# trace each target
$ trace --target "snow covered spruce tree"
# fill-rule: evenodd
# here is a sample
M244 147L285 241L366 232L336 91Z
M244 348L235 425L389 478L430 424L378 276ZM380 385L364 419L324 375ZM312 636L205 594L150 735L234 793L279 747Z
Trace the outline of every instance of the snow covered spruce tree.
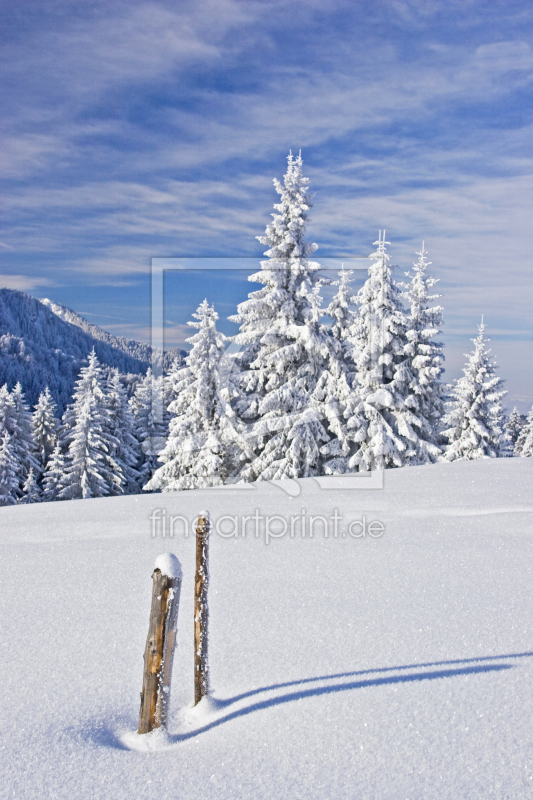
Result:
M215 329L218 315L205 299L193 315L196 320L187 323L199 331L187 340L193 346L186 360L186 366L176 371L173 377L173 388L176 398L169 406L169 411L172 415L169 435L166 446L158 456L164 465L158 468L144 489L148 491L158 490L169 491L222 485L238 471L241 448L247 448L236 427L237 419L220 385L219 365L225 349L226 337Z
M139 485L144 486L150 479L158 467L157 463L160 450L165 446L167 431L165 421L156 419L155 407L162 396L162 378L154 379L151 368L149 368L145 377L139 382L132 397L129 402L134 418L134 434L140 446L140 454L137 469L140 474Z
M406 466L417 456L420 422L407 401L411 377L406 352L408 321L401 302L400 290L393 280L386 247L385 234L380 232L376 252L369 257L374 260L369 269L369 277L357 295L359 314L350 337L356 374L353 390L358 398L350 424L356 449L347 463L351 471Z
M41 473L45 470L49 458L53 451L57 440L59 421L55 416L56 410L56 406L51 395L48 387L46 387L44 392L40 394L38 402L35 407L32 417L33 437L36 454L39 460L39 466Z
M47 463L42 479L42 500L48 502L60 499L59 494L63 487L63 483L65 476L66 462L59 443L57 443Z
M34 453L34 446L30 412L25 402L21 386L18 382L11 393L5 384L0 390L0 437L5 433L9 434L11 451L13 458L13 466L18 483L17 490L17 496L22 497L24 493L23 487L31 468L38 473L39 465Z
M11 438L8 432L4 430L0 443L0 506L11 505L16 504L18 496L19 480L17 476L15 467L16 463L14 452L11 446Z
M81 369L73 397L74 403L65 411L62 444L66 450L65 463L65 472L58 495L58 499L73 499L105 496L115 491L119 493L125 479L119 471L115 471L115 465L110 457L111 449L118 443L109 430L109 413L107 409L102 370L93 349L88 358L88 366Z
M356 411L359 404L357 393L354 391L355 369L353 362L353 344L349 336L356 327L357 314L356 297L350 287L353 272L344 270L344 265L335 284L339 288L324 312L331 318L333 323L329 331L332 338L329 342L330 353L327 363L318 381L312 396L313 405L318 408L322 418L326 421L331 438L320 449L322 464L321 472L325 474L343 474L349 471L349 457L354 451L354 444L358 439L361 427L364 421Z
M328 336L317 321L321 317L319 287L324 281L318 276L319 264L308 259L318 247L305 241L305 228L311 203L308 193L308 179L302 176L302 156L294 158L291 152L283 184L273 181L281 200L274 207L273 221L267 226L265 235L256 238L268 248L265 254L269 260L261 262L261 271L249 277L250 281L264 284L263 288L250 294L249 299L238 306L238 314L229 319L240 324L240 331L233 341L245 347L238 360L241 373L238 383L242 393L235 406L242 420L253 425L251 436L255 449L254 456L241 472L243 480L294 478L320 474L320 447L329 437L317 409L313 408L311 397L330 353Z
M130 408L126 392L121 382L118 370L112 370L108 378L105 404L108 414L106 422L106 426L109 433L108 439L109 443L106 460L116 480L110 487L110 495L140 493L142 477L136 468L140 457L140 448L139 443L133 434L134 420L133 414Z
M520 414L515 405L506 425L506 434L513 448L515 447L525 422L524 418Z
M37 502L41 502L41 492L37 484L33 470L31 467L28 476L23 488L24 495L20 502L24 504L29 504Z
M533 406L527 416L526 421L521 430L516 443L514 453L515 455L523 457L533 457Z
M356 295L351 288L351 284L353 281L353 270L346 270L343 263L341 271L338 274L338 279L332 283L338 288L329 305L325 310L325 314L332 319L331 334L340 342L346 345L348 341L348 337L354 326L357 315Z
M432 306L432 302L442 295L429 293L438 280L425 273L431 262L427 262L427 252L422 244L418 262L414 264L413 273L405 273L411 279L409 284L402 283L401 287L405 289L403 296L409 304L410 308L405 335L407 340L403 353L408 356L404 366L406 375L405 386L407 393L405 404L413 416L410 421L411 427L416 431L417 437L412 443L417 451L410 460L411 464L433 463L441 456L442 450L438 445L442 439L439 433L442 418L444 414L444 385L440 379L443 372L443 344L433 340L442 324L442 306Z
M508 455L508 441L504 430L505 418L501 400L507 392L503 388L503 380L495 375L495 364L486 345L489 340L485 335L485 326L482 320L477 338L473 340L475 347L463 369L464 375L456 381L451 391L450 412L443 418L444 434L448 440L443 461L470 460Z

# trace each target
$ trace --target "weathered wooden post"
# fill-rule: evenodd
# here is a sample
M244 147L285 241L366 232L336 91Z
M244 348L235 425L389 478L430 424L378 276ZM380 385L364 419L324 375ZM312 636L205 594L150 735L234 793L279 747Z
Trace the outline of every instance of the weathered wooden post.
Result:
M196 531L196 562L195 585L194 614L194 705L198 704L204 696L208 695L209 685L208 662L208 601L207 597L209 578L208 551L210 528L209 511L201 511L198 517Z
M177 620L182 576L180 561L171 553L164 553L156 559L152 576L153 581L151 610L148 633L144 655L144 669L138 733L144 734L162 726L166 728L170 694L173 657L176 639Z

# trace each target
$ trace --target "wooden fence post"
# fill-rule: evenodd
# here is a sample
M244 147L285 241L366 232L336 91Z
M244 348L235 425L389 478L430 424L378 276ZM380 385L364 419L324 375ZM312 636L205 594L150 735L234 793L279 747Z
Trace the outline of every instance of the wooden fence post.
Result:
M201 511L198 517L196 532L196 564L194 610L194 705L198 704L204 696L208 695L209 685L208 662L208 601L207 597L209 578L208 551L210 528L209 511Z
M144 734L162 726L166 727L170 697L170 693L173 657L176 639L176 630L182 575L180 561L171 553L164 553L157 558L154 566L151 609L148 633L144 655L144 668L138 734Z

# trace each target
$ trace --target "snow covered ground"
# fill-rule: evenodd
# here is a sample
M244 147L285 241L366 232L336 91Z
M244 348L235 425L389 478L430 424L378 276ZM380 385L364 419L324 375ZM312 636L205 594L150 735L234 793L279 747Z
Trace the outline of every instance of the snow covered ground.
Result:
M533 795L531 678L533 665L531 525L533 458L454 463L386 471L383 490L320 490L312 479L301 480L299 497L268 484L246 491L226 489L1 508L2 720L2 798L211 798L413 800L432 798L529 798ZM147 753L135 748L145 640L150 606L151 572L157 554L170 550L180 558L184 573L168 738ZM194 538L152 536L154 508L192 520L205 507L215 523L224 515L280 515L269 525L280 533L286 519L289 532L265 544L265 520L247 521L247 537L211 536L210 657L213 699L192 711ZM314 537L290 536L290 517L300 517L325 514L330 536L324 537L318 520ZM380 538L350 536L348 525L362 519L381 522L386 530ZM225 519L220 530L230 533L234 522ZM337 509L338 537L332 534Z

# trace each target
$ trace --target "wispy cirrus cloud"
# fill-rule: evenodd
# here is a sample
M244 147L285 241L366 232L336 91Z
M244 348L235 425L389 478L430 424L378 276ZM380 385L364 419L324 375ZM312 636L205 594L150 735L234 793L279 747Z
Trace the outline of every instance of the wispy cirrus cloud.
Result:
M31 292L43 286L54 286L53 281L48 278L40 276L33 276L9 274L4 274L0 273L0 288L4 288L27 292Z

